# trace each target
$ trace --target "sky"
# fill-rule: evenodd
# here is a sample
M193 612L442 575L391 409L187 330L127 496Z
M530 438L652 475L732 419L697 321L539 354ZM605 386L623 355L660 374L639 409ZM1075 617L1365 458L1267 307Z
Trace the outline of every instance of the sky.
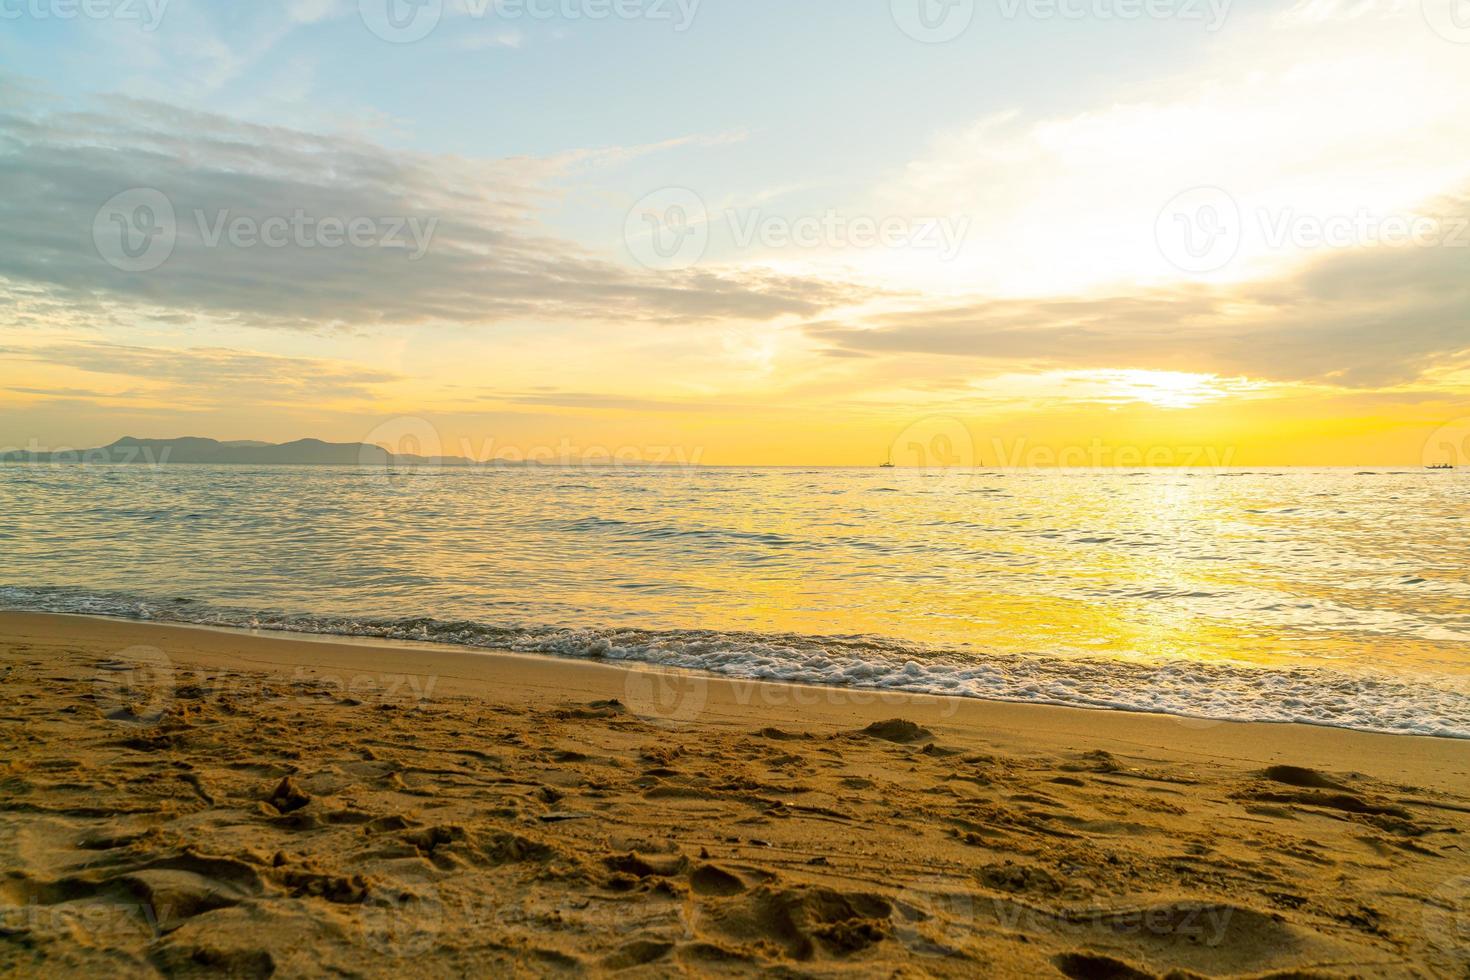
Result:
M1410 465L1470 462L1470 0L253 0L0 0L0 446L49 450L105 444L121 436L283 440L312 437L475 458L620 459L731 465Z

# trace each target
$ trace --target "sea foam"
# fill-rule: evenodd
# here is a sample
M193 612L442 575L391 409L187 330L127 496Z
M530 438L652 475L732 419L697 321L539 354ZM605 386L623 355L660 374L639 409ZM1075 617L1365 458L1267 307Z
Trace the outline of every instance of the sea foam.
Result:
M679 668L732 678L791 682L840 689L856 689L1169 714L1204 721L1292 722L1378 732L1470 738L1470 682L1449 675L1406 678L1369 670L1336 670L1317 666L1287 667L1189 660L1188 656L1154 660L948 650L871 636L822 636L698 630L656 630L498 625L420 617L378 619L280 613L108 592L3 586L0 601L3 608L248 629L437 643L482 649Z

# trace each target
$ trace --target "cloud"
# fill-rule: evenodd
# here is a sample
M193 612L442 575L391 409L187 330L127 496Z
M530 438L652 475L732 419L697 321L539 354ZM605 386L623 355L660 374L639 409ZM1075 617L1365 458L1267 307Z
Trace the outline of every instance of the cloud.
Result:
M285 0L285 10L288 17L294 23L310 24L355 13L355 4L350 0Z
M56 397L133 398L156 402L162 394L182 406L304 403L375 398L377 387L401 380L400 375L321 359L280 356L222 348L163 349L104 343L74 342L0 348L0 354L10 360L75 369L87 373L152 383L153 388L135 389L123 394L103 394L75 389L28 389L22 393Z
M725 409L733 406L702 401L694 401L671 398L654 398L590 392L535 391L531 392L488 395L487 399L515 404L574 409L617 410L644 412L674 412L709 411Z
M1355 0L1310 0L1289 18L1263 11L1235 10L1230 25L1179 73L1119 84L1098 96L1081 86L1077 108L1042 116L1014 107L943 130L874 191L873 212L885 215L951 214L970 220L965 247L954 262L916 254L910 260L911 282L935 290L971 289L1006 295L1044 295L1199 279L1171 265L1157 240L1159 214L1175 196L1202 187L1219 187L1234 197L1244 214L1293 212L1325 219L1366 210L1379 215L1404 213L1470 180L1470 49L1447 42L1428 27L1418 2L1359 3ZM1207 277L1211 281L1242 281L1274 275L1309 257L1302 249L1273 247L1263 223L1248 220L1235 262ZM1347 6L1358 13L1319 24L1314 19Z
M978 300L937 309L916 309L886 313L858 321L817 321L806 326L808 334L836 355L931 354L1026 363L1038 368L1095 368L1167 370L1368 388L1408 383L1470 351L1470 243L1463 246L1381 247L1333 253L1289 276L1228 286L1198 284L1095 297ZM1460 201L1457 209L1470 223L1470 201Z
M0 390L13 393L55 399L104 399L115 397L111 393L90 389L68 388L42 388L19 386L3 386Z
M84 312L117 302L155 313L220 318L254 325L300 327L582 319L683 322L725 318L764 320L790 314L809 316L861 294L839 283L761 272L698 270L659 274L618 264L541 231L534 213L549 198L543 183L570 162L522 158L489 162L390 150L363 140L252 124L154 102L112 97L88 109L32 113L16 108L0 113L0 227L0 279L64 300ZM148 272L124 272L103 261L93 231L100 207L120 193L139 188L158 191L173 212L176 241L164 265ZM337 246L317 222L368 221L367 247ZM236 226L263 232L273 222L281 248L231 234ZM104 222L100 234L121 234Z
M497 48L518 49L522 47L526 39L523 32L513 29L487 33L467 35L456 42L456 46L463 50L476 51Z

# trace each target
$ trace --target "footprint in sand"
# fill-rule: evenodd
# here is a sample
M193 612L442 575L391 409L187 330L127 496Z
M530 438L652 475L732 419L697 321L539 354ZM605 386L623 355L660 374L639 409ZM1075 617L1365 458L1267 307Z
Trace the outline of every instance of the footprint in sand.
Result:
M715 865L705 864L696 868L689 876L691 890L699 895L726 896L738 894L746 890L746 884L733 873Z
M743 944L768 944L791 960L806 961L821 955L839 958L855 954L882 941L891 932L892 903L877 894L857 892L846 893L819 886L783 887L763 885L752 891L711 903L699 922L722 937Z
M913 722L901 719L891 719L886 721L873 723L855 734L867 737L902 744L934 739L933 733Z
M1081 952L1072 952L1056 956L1052 962L1063 975L1071 980L1156 980L1155 975L1135 968L1117 959L1100 954Z
M1338 781L1332 779L1313 769L1287 765L1277 765L1264 770L1260 775L1271 781L1300 788L1330 789L1347 791L1349 787Z
M277 969L274 959L268 951L259 949L239 949L225 950L212 947L185 943L171 944L162 946L152 953L148 959L166 976L186 976L209 975L247 980L264 980L275 975Z

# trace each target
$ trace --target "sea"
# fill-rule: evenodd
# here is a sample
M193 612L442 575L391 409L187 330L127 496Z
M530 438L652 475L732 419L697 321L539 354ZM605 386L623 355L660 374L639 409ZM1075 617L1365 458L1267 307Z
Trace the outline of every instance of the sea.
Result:
M288 632L390 638L573 658L664 665L740 678L1174 714L1191 719L1299 722L1372 731L1470 738L1470 475L1462 471L1319 469L1015 470L558 466L340 467L58 464L0 465L0 608Z

